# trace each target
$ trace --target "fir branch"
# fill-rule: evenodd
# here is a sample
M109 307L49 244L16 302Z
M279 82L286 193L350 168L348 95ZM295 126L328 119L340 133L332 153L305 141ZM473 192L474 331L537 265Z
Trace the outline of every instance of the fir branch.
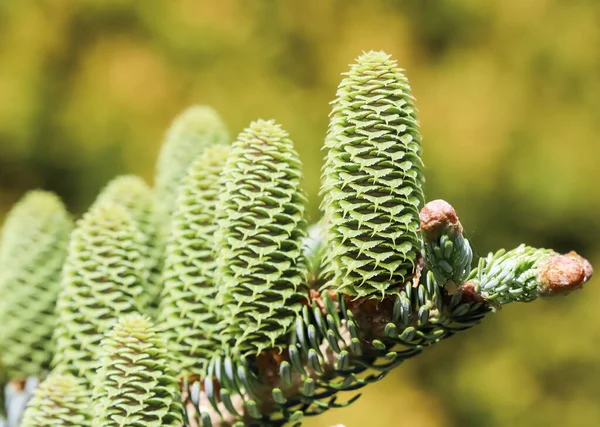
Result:
M423 255L426 267L433 273L437 282L448 287L450 291L463 283L470 271L473 256L469 241L463 236L463 228L453 207L443 200L436 200L427 203L420 213L421 230L423 237Z
M343 406L354 401L338 402L336 394L341 391L352 391L379 380L404 361L421 353L425 348L479 324L486 315L502 305L566 293L580 288L590 279L592 272L590 263L575 253L560 255L548 250L521 247L509 252L489 255L469 275L470 280L452 291L436 282L433 272L426 273L422 280L413 279L391 294L380 300L367 298L355 299L328 291L312 294L311 307L305 307L294 328L288 336L288 347L280 351L275 349L263 352L257 358L239 361L224 359L214 372L214 376L191 385L184 381L182 392L186 402L190 424L206 426L281 426L289 421L298 422L303 416L319 414L330 408ZM456 226L461 227L453 211L444 207L438 217L454 218ZM492 282L487 279L490 273L501 280Z
M299 426L302 418L351 404L359 395L340 402L339 392L352 392L381 379L399 365L430 346L478 324L489 313L506 304L565 294L582 288L594 273L589 262L574 252L562 255L553 251L525 246L490 254L472 267L472 250L454 208L440 199L424 205L418 124L408 81L387 53L370 51L357 60L338 88L325 145L327 149L322 188L324 216L307 241L305 211L306 199L301 189L301 162L287 133L273 121L257 120L240 134L230 150L225 126L211 108L194 107L175 120L158 160L155 202L149 188L137 177L120 177L110 183L73 230L62 270L56 331L55 373L41 386L26 419L31 426L57 418L66 425L88 425L82 386L94 385L94 427L183 425L182 398L190 426ZM17 284L36 286L57 273L70 225L61 204L46 196L37 209L18 204L7 220L0 242L0 291L20 295ZM145 316L138 314L154 291L146 284L166 241L167 245L159 333ZM13 334L0 329L1 365L13 366L8 345ZM2 317L20 297L0 304L0 319L27 325L28 313ZM20 351L26 366L43 366L42 360ZM15 391L28 391L24 379L10 383ZM160 222L159 243L154 242L154 220ZM11 404L21 403L29 394L21 392ZM33 354L38 350L33 342L22 347ZM50 282L47 300L55 299ZM38 297L27 294L28 305ZM180 373L180 391L174 373Z

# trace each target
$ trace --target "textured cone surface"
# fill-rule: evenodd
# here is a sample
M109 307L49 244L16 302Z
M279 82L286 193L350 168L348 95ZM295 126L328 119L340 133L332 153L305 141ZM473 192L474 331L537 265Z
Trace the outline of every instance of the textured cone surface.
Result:
M121 318L103 341L100 367L94 383L93 401L96 409L93 427L138 427L183 426L183 409L179 392L179 386L174 372L170 366L170 357L166 350L165 343L152 326L148 318L138 315L129 315Z
M282 345L284 337L306 298L306 266L302 251L302 241L306 234L306 222L304 218L305 198L300 189L301 173L301 164L286 131L272 121L256 121L239 135L224 168L222 179L224 190L217 206L217 216L219 223L219 232L217 240L217 283L220 288L221 298L227 309L227 337L235 341L235 348L242 354L256 353L266 348Z
M327 256L326 262L334 272L334 279L327 285L353 296L381 296L399 291L401 285L413 274L417 255L421 245L419 229L419 211L423 204L420 140L416 115L407 79L389 56L382 52L369 52L360 57L340 84L333 106L329 128L325 143L327 153L322 176L323 211L325 215Z
M141 178L133 175L128 175L115 178L104 188L96 200L94 206L108 203L122 205L132 217L136 226L141 233L144 253L150 275L147 282L148 287L144 295L144 303L155 304L161 287L159 283L160 273L160 248L156 241L157 235L157 228L153 212L154 196L153 192Z
M220 345L222 329L222 318L219 314L219 307L216 303L217 288L214 282L215 259L213 255L217 226L215 218L216 204L222 188L218 185L219 176L230 150L229 145L217 145L208 149L190 166L187 176L183 179L172 220L171 232L167 246L163 277L164 287L159 308L159 321L168 341L180 373L200 373L205 363Z
M181 181L190 165L207 147L217 144L229 144L229 135L226 126L220 117L212 108L205 106L192 106L175 119L168 132L164 143L159 154L157 165L155 186L157 202L157 212L158 218L166 229L161 230L164 238L169 232L170 216L174 209L178 189Z
M0 243L0 348L1 365L10 379L22 380L30 376L40 376L49 366L52 357L53 343L51 339L56 320L54 311L60 287L60 273L67 251L68 241L72 226L72 222L61 201L53 194L40 191L35 191L26 195L9 213L5 222Z
M91 405L87 391L76 378L70 375L64 375L52 373L44 380L35 392L24 413L21 427L73 426L82 427L91 427Z
M90 381L93 375L100 344L104 333L112 327L119 315L140 311L140 298L144 291L147 274L147 266L143 257L142 237L134 224L131 216L122 206L114 204L103 204L93 208L79 220L71 238L62 276L62 287L57 306L59 322L55 333L57 348L53 362L57 371L70 373Z

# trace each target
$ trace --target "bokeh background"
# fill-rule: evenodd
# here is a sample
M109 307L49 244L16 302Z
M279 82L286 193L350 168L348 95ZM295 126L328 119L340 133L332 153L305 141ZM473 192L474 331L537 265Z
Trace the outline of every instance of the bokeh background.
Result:
M173 117L191 103L211 104L224 116L234 136L254 118L275 118L289 130L304 161L312 219L318 219L320 151L328 120L329 107L341 74L362 51L380 48L392 54L407 71L420 112L429 199L444 198L455 206L478 254L524 242L561 251L576 250L600 266L600 6L599 0L425 0L391 1L308 0L296 1L63 0L11 1L0 1L0 217L27 189L40 188L56 191L76 214L84 211L100 188L115 174L136 173L152 182L155 160L163 135ZM313 427L344 423L347 427L552 426L600 426L600 282L599 278L570 298L507 307L477 328L438 345L402 366L379 384L368 387L355 405L307 421Z

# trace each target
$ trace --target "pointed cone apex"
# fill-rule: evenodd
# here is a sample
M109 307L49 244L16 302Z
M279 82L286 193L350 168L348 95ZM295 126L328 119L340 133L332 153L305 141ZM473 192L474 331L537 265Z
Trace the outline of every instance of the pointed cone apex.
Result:
M93 207L105 204L116 204L122 206L130 214L135 226L141 234L141 246L149 274L146 291L144 295L144 305L155 305L161 288L159 285L161 249L157 241L157 227L154 214L154 195L152 190L140 177L133 175L124 175L111 180L100 194L94 203Z
M217 271L215 279L220 289L220 297L225 307L227 325L226 334L241 354L256 354L267 348L285 345L285 337L307 298L306 280L306 264L304 260L302 243L306 233L307 224L304 216L306 199L300 187L301 179L301 163L288 134L274 121L259 120L253 123L238 136L223 170L222 181L224 188L217 207L219 226L217 241Z
M85 389L75 377L53 373L46 378L35 392L24 413L21 427L44 427L48 426L63 427L71 426L73 427L91 427L91 402Z
M419 232L419 211L423 205L420 141L417 118L408 80L389 55L382 52L368 52L358 58L338 87L325 144L327 153L323 169L321 190L326 229L325 246L327 250L325 262L335 274L327 286L352 296L381 296L400 292L403 284L410 280L415 272L417 255L421 245L421 236Z
M124 175L116 178L109 182L95 201L94 206L107 203L112 203L123 206L130 214L136 222L140 230L145 236L146 239L150 239L155 233L155 227L152 221L153 196L152 191L144 181L139 177L132 175Z
M169 342L178 370L182 374L200 374L211 356L220 345L222 337L222 308L218 305L216 300L218 289L214 281L215 262L213 253L217 228L215 213L217 201L223 189L219 182L219 177L230 151L230 145L216 145L209 148L192 164L182 182L172 219L171 233L166 250L166 257L163 273L164 286L159 307L159 321Z
M170 366L171 361L163 339L152 326L148 318L135 314L122 317L102 342L102 351L100 355L100 366L94 381L93 401L96 409L94 427L145 426L183 426L183 409L175 373Z
M54 310L60 289L60 272L66 256L69 236L72 229L72 222L63 204L54 194L40 191L29 192L9 213L3 228L0 243L0 322L0 363L11 380L23 380L30 376L41 376L49 367L54 347L51 337L54 330L55 316Z
M169 218L174 208L178 188L181 180L185 175L189 166L206 148L215 144L229 144L229 134L225 124L219 115L212 108L205 106L192 106L175 119L166 136L165 141L158 156L155 185L157 202L157 210L158 220L162 222L166 229L161 231L168 235Z
M100 343L106 330L110 329L120 315L135 312L139 312L147 278L147 266L144 258L140 235L131 216L122 206L108 203L94 207L79 220L70 240L68 253L62 274L62 291L58 298L57 309L59 319L55 332L57 346L54 362L57 371L70 373L90 381L93 375Z

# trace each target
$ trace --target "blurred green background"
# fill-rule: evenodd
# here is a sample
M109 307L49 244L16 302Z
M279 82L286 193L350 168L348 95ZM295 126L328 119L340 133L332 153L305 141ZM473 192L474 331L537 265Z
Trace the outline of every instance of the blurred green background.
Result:
M62 0L18 1L0 0L0 217L28 189L39 187L58 192L74 212L81 213L108 179L119 173L139 173L151 183L155 159L163 136L172 118L192 103L211 104L225 117L234 135L256 117L275 118L289 130L304 161L312 219L318 218L318 182L329 107L341 74L362 51L380 48L392 54L407 71L420 112L429 199L444 198L455 206L478 254L524 242L563 251L574 249L600 266L600 4L599 0L431 0L385 1L313 0L291 1ZM305 425L315 427L343 423L348 427L547 426L600 426L600 286L592 280L585 291L563 299L511 306L488 318L482 326L437 346L404 365L379 384L366 388L363 396L354 406L309 420Z

